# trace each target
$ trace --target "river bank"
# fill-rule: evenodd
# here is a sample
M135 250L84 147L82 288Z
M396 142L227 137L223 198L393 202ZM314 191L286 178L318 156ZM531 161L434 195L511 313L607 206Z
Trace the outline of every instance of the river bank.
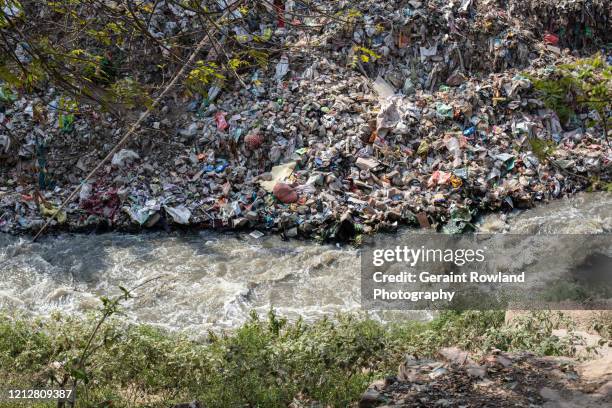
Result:
M500 389L506 396L496 394L491 397L505 403L530 401L534 406L544 406L551 399L556 404L559 384L570 384L574 394L583 389L595 401L606 401L599 391L605 376L588 379L583 376L582 363L574 359L549 356L574 356L576 347L584 343L575 336L559 337L553 329L564 318L544 311L532 314L505 326L503 311L490 312L446 313L429 323L410 322L386 324L349 315L341 315L311 323L289 323L273 313L262 319L253 317L239 328L223 335L211 335L200 343L177 334L142 325L128 325L120 318L110 320L93 344L95 350L80 368L77 406L150 407L170 407L178 402L195 401L202 407L241 407L246 405L272 407L373 407L392 402L409 404L411 384L421 407L439 406L445 402L469 402L475 407L482 407L482 391ZM71 377L78 358L99 316L85 320L59 315L34 320L0 315L0 371L4 386L45 388ZM484 359L494 353L475 375L465 375L466 361ZM52 407L56 402L27 402L29 407ZM10 408L25 406L17 402L4 400L0 406ZM386 378L371 385L368 391L363 393L373 379Z
M33 234L51 219L50 231L145 231L149 229L248 230L334 242L352 240L362 234L395 230L406 225L450 232L469 231L476 217L492 211L506 212L565 197L587 189L606 189L610 180L611 151L601 120L609 115L609 106L600 112L577 101L563 101L564 111L550 102L556 94L548 88L586 71L606 89L610 85L598 71L610 70L607 49L585 65L578 57L591 56L609 41L610 10L596 0L565 8L565 2L468 2L464 4L440 2L409 2L400 10L387 3L360 2L320 4L321 9L287 10L293 24L278 28L272 14L240 10L261 23L241 32L244 15L231 21L246 42L237 44L225 37L228 46L251 46L264 40L264 49L281 49L265 54L265 65L246 61L237 81L203 82L199 92L180 88L165 98L134 136L89 180L83 179L118 143L140 111L121 104L119 114L70 97L52 86L36 94L13 91L3 85L0 120L0 232ZM163 37L179 27L199 27L194 14L162 4L149 19ZM133 75L155 91L159 75ZM78 187L81 193L59 212L59 205ZM156 43L143 60L165 53ZM38 16L58 12L33 3ZM546 31L560 21L565 23L554 36ZM126 50L116 49L117 63L119 69ZM25 55L21 64L35 63ZM576 15L590 16L585 21L575 19ZM181 21L168 26L166 19ZM159 69L145 66L143 72Z

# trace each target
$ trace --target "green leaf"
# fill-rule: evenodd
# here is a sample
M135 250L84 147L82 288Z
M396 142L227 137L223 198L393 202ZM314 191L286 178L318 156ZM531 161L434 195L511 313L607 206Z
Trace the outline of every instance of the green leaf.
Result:
M84 370L74 368L76 369L71 369L70 372L71 375L74 379L83 381L86 384L90 383L89 382L89 378L87 374Z

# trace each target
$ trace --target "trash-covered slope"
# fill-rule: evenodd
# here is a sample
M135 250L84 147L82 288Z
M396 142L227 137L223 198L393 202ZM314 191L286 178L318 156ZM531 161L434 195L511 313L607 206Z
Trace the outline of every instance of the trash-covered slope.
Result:
M548 107L532 79L551 75L555 66L603 49L603 62L609 68L610 10L605 1L411 1L395 2L281 2L285 15L245 16L227 34L246 48L259 46L255 38L269 38L270 60L240 73L237 81L210 85L202 95L177 94L165 102L127 146L93 180L84 185L79 198L56 217L55 229L84 229L104 223L123 230L184 225L201 228L246 228L282 232L289 236L349 239L359 234L410 224L458 232L471 228L471 222L482 212L526 207L610 182L611 151L596 111L576 107L570 121ZM3 146L0 229L8 231L36 230L95 164L122 136L128 125L94 110L78 115L70 128L58 127L59 92L51 88L42 95L24 95L3 104L0 150ZM151 19L157 36L171 36L174 28L192 24L193 15L172 9ZM209 50L208 59L219 57L217 48ZM35 188L39 187L44 201L39 204Z

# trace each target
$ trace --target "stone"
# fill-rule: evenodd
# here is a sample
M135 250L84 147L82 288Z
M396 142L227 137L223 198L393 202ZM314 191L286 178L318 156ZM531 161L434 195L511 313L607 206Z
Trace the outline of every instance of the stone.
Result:
M466 372L470 377L483 378L486 376L486 369L483 367L476 365L471 365L471 366L467 368Z
M461 365L462 365L472 361L469 358L469 353L460 349L456 347L447 347L439 350L438 353L446 360L451 363Z
M505 368L511 367L513 364L513 362L509 359L503 356L499 355L495 357L496 361L500 364Z
M439 377L448 373L448 369L444 367L440 366L435 369L429 374L429 378L434 379Z
M612 381L607 382L597 389L596 394L600 395L602 397L607 398L612 397Z
M585 362L581 364L577 367L577 371L579 372L582 377L588 380L600 380L608 378L612 378L612 352L609 351L601 357Z
M558 391L555 390L548 387L544 387L539 390L540 395L543 399L547 400L552 401L559 401L561 397Z
M381 393L374 389L370 388L363 394L358 404L359 408L372 408L376 407L385 402L385 400L381 394Z

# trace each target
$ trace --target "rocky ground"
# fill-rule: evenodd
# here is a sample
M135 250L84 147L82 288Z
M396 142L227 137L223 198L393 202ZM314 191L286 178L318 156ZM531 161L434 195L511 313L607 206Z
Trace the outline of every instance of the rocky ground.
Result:
M285 2L285 28L273 19L235 30L246 44L273 31L271 42L278 49L263 66L243 72L239 81L211 86L199 96L177 92L166 100L121 151L81 188L79 197L58 214L57 207L123 135L136 111L120 119L83 105L73 124L60 126L57 107L62 93L52 88L41 94L5 96L0 111L0 231L15 233L37 231L48 217L54 217L50 230L87 230L101 228L136 231L146 228L191 228L246 229L279 232L291 237L317 237L324 240L343 240L379 230L392 230L403 224L459 232L470 229L473 219L484 212L527 208L540 201L563 197L592 186L593 180L609 181L612 152L592 111L580 112L572 121L564 122L547 107L528 76L545 75L555 65L594 52L609 40L610 9L601 1L463 1L318 2L318 14L298 3ZM190 16L162 4L158 18L151 19L163 37L168 34L168 14L181 25L190 24ZM533 139L554 147L546 158L534 146Z
M593 351L597 349L600 354L592 354L587 362L576 358L538 357L528 353L510 353L495 351L478 358L456 348L440 349L439 360L420 359L414 356L408 357L399 367L397 376L374 382L363 395L359 403L359 408L382 407L535 407L555 408L602 407L612 406L612 348L598 346L598 337L582 332ZM568 335L559 331L558 335Z

